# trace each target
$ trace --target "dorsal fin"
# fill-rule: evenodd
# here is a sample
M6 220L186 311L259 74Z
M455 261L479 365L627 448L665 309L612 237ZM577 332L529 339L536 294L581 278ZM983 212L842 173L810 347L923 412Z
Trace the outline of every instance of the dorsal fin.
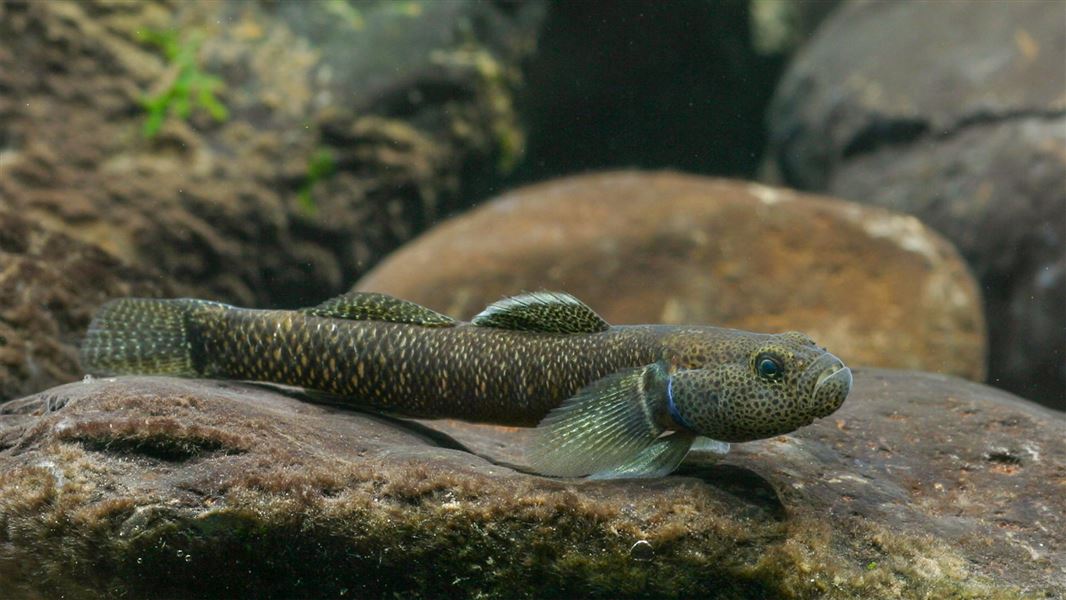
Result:
M508 298L499 301L487 307L472 320L473 324L484 327L555 333L592 333L604 331L609 328L609 324L584 303L569 294L556 292L536 292Z
M302 309L298 311L313 316L354 320L367 320L414 324L430 327L444 327L456 325L456 321L452 318L415 303L395 298L385 294L366 292L350 292L326 301L316 306Z

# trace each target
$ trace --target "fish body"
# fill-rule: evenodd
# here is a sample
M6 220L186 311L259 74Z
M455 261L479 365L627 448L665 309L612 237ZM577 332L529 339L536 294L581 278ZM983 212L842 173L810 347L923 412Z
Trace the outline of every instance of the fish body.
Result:
M96 374L163 373L183 376L261 381L299 386L349 400L354 404L406 416L458 419L514 425L541 425L531 455L536 471L554 475L648 476L671 471L700 434L722 442L745 441L789 432L837 409L850 388L851 376L844 364L800 333L760 334L713 327L650 325L610 326L580 301L565 294L541 293L511 298L492 305L470 322L459 322L421 306L379 294L352 293L311 308L294 311L244 309L202 300L120 299L103 306L91 325L81 352L84 366Z

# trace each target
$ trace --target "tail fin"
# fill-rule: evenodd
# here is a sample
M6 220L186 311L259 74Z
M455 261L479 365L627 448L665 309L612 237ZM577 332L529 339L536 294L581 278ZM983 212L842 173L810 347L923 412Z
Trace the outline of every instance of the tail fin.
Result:
M189 326L195 311L206 304L216 304L191 299L160 300L154 299L126 298L109 302L101 307L90 324L86 337L81 347L81 363L88 372L96 374L163 374L191 376L197 374L192 355L193 349L189 334Z

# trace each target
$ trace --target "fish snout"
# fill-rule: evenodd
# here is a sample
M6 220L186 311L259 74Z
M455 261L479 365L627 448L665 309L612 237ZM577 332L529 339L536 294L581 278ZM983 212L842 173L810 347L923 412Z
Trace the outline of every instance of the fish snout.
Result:
M804 379L813 382L813 387L811 392L812 410L817 417L825 417L836 411L842 404L848 395L852 385L852 374L849 368L839 359L830 353L826 352L811 364L804 375Z

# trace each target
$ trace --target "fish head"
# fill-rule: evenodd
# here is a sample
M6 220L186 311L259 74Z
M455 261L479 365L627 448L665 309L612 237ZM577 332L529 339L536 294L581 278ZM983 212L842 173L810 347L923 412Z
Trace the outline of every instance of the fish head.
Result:
M672 361L668 390L669 413L675 425L707 437L726 442L742 442L784 434L831 414L841 406L851 389L852 374L842 361L802 333L760 334L728 330L717 330L702 336L691 336L681 345L687 348Z

